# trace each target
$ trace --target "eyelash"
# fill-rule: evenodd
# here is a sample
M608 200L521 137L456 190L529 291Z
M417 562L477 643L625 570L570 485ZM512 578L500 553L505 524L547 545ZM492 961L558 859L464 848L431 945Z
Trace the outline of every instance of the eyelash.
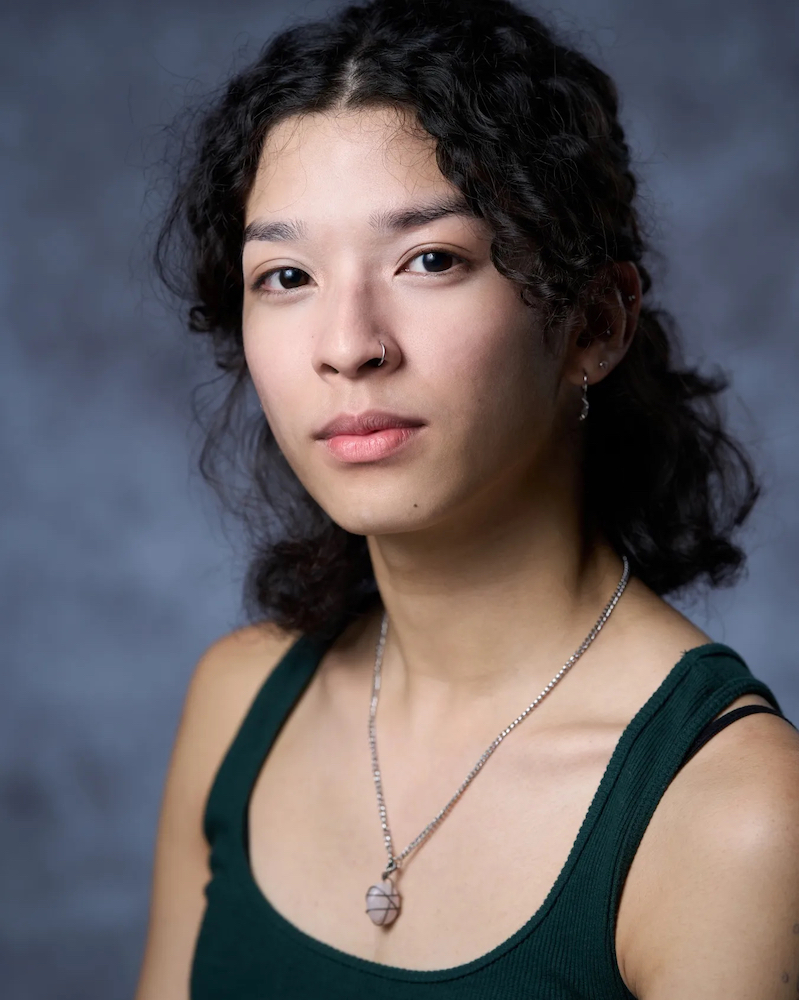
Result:
M289 295L305 286L295 289L285 289L277 290L264 288L264 284L271 276L285 270L295 270L305 272L301 269L288 266L271 269L258 276L250 286L250 291L257 294L268 295ZM459 264L468 267L468 260L442 248L432 247L417 254L408 261L408 266L419 257L432 253L442 254L450 257ZM443 275L451 273L455 268L439 273ZM430 272L428 277L439 277L435 272Z

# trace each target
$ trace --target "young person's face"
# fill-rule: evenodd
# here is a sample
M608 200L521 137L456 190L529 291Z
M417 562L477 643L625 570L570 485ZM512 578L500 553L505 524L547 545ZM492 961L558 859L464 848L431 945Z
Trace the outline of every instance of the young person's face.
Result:
M576 421L579 393L562 378L562 351L554 353L541 342L542 314L522 303L518 287L499 274L490 259L490 233L483 222L467 214L454 213L404 226L390 224L392 215L460 200L460 193L438 171L432 138L410 132L391 109L376 109L335 115L313 115L284 122L269 134L246 210L248 233L243 250L243 334L247 363L268 422L285 457L306 489L340 526L356 534L384 534L426 528L477 502L496 512L545 472L560 410ZM333 417L375 408L418 419L424 423L393 454L347 463L314 435Z

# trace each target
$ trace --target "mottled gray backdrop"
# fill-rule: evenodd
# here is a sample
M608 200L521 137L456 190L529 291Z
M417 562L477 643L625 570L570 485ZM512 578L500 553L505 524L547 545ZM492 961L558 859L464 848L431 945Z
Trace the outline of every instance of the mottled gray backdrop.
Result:
M168 755L190 671L207 644L239 623L242 562L235 536L225 533L192 464L198 445L189 417L190 388L211 373L202 354L154 295L146 267L147 242L160 197L156 183L161 127L185 101L217 83L283 21L290 4L247 0L4 1L0 15L0 131L3 153L0 199L0 300L3 472L2 696L0 700L0 989L7 1000L121 1000L132 997L144 938L154 831ZM663 298L684 326L688 358L720 364L733 375L729 416L760 462L768 490L749 531L750 573L742 584L685 609L717 639L734 645L774 690L790 717L799 721L796 619L799 536L797 501L799 247L796 108L799 104L798 7L792 0L568 0L551 15L618 79L624 116L645 179L644 196L666 264L658 268ZM323 13L327 4L311 3L294 12Z

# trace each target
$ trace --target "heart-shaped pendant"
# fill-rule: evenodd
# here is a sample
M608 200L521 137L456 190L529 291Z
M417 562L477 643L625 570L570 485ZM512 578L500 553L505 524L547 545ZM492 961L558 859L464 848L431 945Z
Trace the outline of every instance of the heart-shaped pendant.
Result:
M391 880L386 878L380 882L371 886L366 893L366 912L375 925L384 926L392 923L399 916L401 896Z

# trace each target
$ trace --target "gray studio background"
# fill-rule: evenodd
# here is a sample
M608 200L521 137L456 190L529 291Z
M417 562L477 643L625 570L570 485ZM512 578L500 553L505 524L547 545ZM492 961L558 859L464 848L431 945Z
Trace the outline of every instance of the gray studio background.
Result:
M0 192L0 304L3 472L2 689L0 693L0 987L6 1000L121 1000L132 997L144 940L155 824L168 756L190 672L206 645L241 622L238 587L243 566L234 535L227 537L193 466L199 436L190 428L189 393L211 371L201 351L153 292L146 266L148 232L159 203L159 129L190 98L219 82L283 22L289 3L189 0L6 3L0 14L0 140L3 150ZM749 530L750 574L738 587L682 607L715 638L735 646L776 693L790 718L799 721L799 671L794 617L799 589L797 332L799 243L795 110L799 101L797 5L773 0L566 0L553 17L617 78L624 115L645 183L643 192L667 266L657 268L663 300L683 326L688 358L721 364L734 378L728 406L734 426L754 451L767 491ZM323 13L327 4L311 3L294 12Z

